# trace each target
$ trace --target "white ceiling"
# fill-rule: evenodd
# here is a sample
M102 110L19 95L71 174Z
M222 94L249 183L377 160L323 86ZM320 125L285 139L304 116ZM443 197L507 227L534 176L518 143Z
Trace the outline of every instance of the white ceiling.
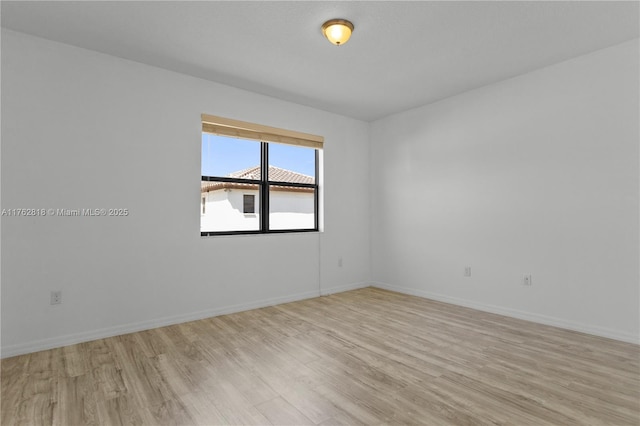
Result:
M151 1L133 2L111 1L46 2L2 1L1 10L3 27L226 84L368 121L431 102L628 40L639 37L639 2L540 2L429 2L425 1L255 2L165 2ZM345 18L354 22L355 30L351 40L340 48L329 44L321 35L321 24L331 18Z

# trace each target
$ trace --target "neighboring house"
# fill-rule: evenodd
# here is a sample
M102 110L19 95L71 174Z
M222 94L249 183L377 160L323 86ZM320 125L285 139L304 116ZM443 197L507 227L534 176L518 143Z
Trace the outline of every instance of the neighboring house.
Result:
M248 230L259 230L259 185L251 184L220 182L202 182L201 184L201 231L206 232ZM314 227L314 190L310 188L302 188L286 186L272 186L270 189L269 206L270 215L269 219L270 229L308 229ZM313 177L269 165L269 180L276 181L298 183L314 183ZM228 177L251 179L260 179L260 168L257 166L229 174Z

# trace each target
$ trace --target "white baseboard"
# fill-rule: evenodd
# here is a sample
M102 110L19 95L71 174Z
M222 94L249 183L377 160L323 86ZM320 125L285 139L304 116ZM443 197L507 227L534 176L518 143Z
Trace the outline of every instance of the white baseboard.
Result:
M139 322L84 332L44 339L20 344L3 346L1 350L0 358L5 358L13 356L61 347L94 340L172 325L191 321L260 308L307 299L371 286L370 283L355 283L347 285L325 288L320 291L316 290L288 296L271 298L247 303L234 305L180 315Z
M430 292L413 288L397 286L379 282L372 282L371 286L401 293L466 307L478 310L497 314L533 322L607 338L613 339L629 343L640 344L640 336L607 328L579 323L559 318L508 308L458 298Z
M100 329L39 340L21 344L5 346L1 348L1 358L3 358L50 349L119 335L187 322L202 319L285 303L302 300L319 296L319 291L315 290L289 296L272 298L241 304L232 305L218 308L151 320Z
M639 336L610 329L577 323L557 318L466 300L406 287L395 286L379 282L361 282L347 285L324 288L319 292L316 290L288 296L265 299L243 304L239 304L186 314L89 331L50 338L19 344L2 347L0 358L4 358L29 353L125 334L207 318L291 302L363 288L371 286L457 305L543 324L636 344L640 344Z
M356 283L346 285L324 288L321 289L321 295L324 296L337 293L354 290L368 287L372 286L370 282L362 282Z

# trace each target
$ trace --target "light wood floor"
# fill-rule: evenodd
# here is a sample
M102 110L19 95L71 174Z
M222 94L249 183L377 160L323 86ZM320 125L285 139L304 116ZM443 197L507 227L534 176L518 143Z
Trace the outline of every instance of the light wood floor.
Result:
M640 425L640 350L637 346L376 289L370 288L120 336L1 360L1 424L51 425L118 424L190 425L241 424L458 424L569 425L573 424Z

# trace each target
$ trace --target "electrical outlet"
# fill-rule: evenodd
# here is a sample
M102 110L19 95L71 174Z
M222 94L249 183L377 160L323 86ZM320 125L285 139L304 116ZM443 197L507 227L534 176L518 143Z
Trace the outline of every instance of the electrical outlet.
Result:
M341 257L339 257L338 262L338 266L341 267L343 266L343 258Z
M532 284L532 275L530 274L524 274L522 284L526 286L531 286Z
M51 295L50 304L52 305L61 304L62 302L62 291L51 291Z
M466 266L464 270L464 276L467 277L471 277L471 268L470 266Z

